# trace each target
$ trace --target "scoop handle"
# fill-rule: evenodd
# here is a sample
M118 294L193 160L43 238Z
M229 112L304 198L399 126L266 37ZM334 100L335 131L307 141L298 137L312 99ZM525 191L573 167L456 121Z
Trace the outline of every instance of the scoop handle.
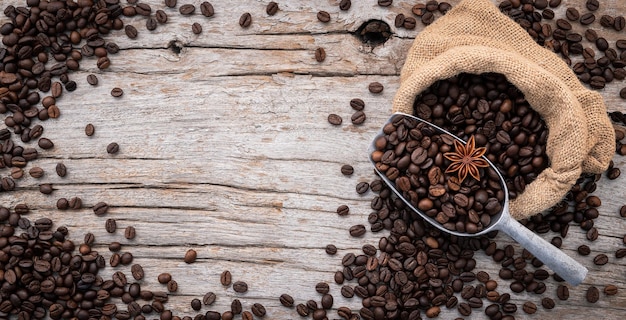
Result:
M507 205L506 212L503 211L501 221L498 222L497 228L506 233L562 278L570 284L574 286L578 285L585 279L588 269L556 247L525 227L520 223L509 215Z

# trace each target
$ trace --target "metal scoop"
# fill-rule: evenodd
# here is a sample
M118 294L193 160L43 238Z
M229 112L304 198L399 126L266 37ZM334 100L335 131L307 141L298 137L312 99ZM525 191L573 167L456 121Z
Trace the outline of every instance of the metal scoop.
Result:
M382 135L384 135L383 126L372 142L368 150L370 160L374 166L375 170L382 179L401 200L410 208L431 224L443 231L458 236L480 236L495 230L503 231L525 248L562 278L572 285L578 285L584 280L588 271L585 267L545 240L525 227L510 216L509 207L508 190L504 179L498 170L484 155L483 159L487 161L492 169L498 174L501 186L505 196L501 211L497 214L491 217L491 222L479 232L475 233L460 232L446 229L443 225L414 206L402 194L396 187L394 182L389 179L384 173L380 172L376 166L376 162L372 158L372 153L376 150L375 141ZM433 124L426 121L407 114L399 113L394 113L385 124L394 122L397 117L407 117L426 124L430 126L440 134L447 134L466 145L466 142L445 130Z

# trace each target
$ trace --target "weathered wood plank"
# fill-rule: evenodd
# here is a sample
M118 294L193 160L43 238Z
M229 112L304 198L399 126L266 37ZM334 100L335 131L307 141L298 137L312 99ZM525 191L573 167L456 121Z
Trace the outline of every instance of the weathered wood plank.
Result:
M33 209L30 217L49 217L70 228L71 238L79 242L86 231L96 234L96 249L109 258L107 243L118 240L144 266L147 276L141 286L155 290L166 290L155 281L159 272L171 272L180 285L179 293L172 295L167 307L179 313L193 315L188 302L211 290L218 294L215 310L227 311L233 298L239 297L247 308L259 301L267 307L270 319L299 319L296 313L279 305L277 296L289 292L299 302L320 298L313 288L318 281L330 282L336 306L360 307L360 299L343 299L339 293L340 286L332 284L334 272L340 268L341 257L348 252L358 253L364 243L376 244L382 234L367 233L363 239L350 238L347 230L352 224L367 223L371 193L360 196L353 191L356 183L376 178L364 154L371 137L388 116L393 93L397 90L399 72L413 37L424 28L420 24L412 31L392 27L396 13L409 14L413 1L395 1L391 9L379 8L374 1L355 1L348 12L338 12L336 0L319 3L301 0L279 1L282 10L274 17L264 15L266 1L214 2L216 16L209 19L200 16L182 17L174 9L167 9L169 22L152 33L144 29L145 19L137 17L127 20L141 31L137 40L127 39L120 30L108 36L122 48L121 54L112 56L113 66L104 72L97 70L93 58L81 61L82 71L71 74L80 87L58 100L63 117L45 122L45 136L55 141L55 147L34 163L47 171L43 179L23 178L16 192L0 195L1 204L9 206L26 201ZM626 281L623 277L626 261L614 258L613 252L622 246L626 223L617 213L626 198L623 177L612 182L603 177L596 192L604 202L596 223L601 237L594 243L587 241L583 232L573 226L562 248L591 269L589 276L579 288L571 288L571 299L558 303L554 311L541 310L533 317L518 311L516 319L583 319L592 317L621 318L626 312ZM373 49L360 43L352 34L367 19L381 19L390 23L395 36L384 45ZM608 283L616 283L621 293L612 297L603 296L597 304L587 304L583 294L590 285L601 287ZM104 217L96 217L89 207L102 200L113 206L107 216L117 219L120 229L114 235L104 231ZM248 282L251 290L242 296L219 285L219 274L228 268L236 279ZM368 119L362 127L350 124L350 98L364 98ZM602 93L610 110L626 111L626 104L616 95L624 83L612 83ZM85 209L63 212L54 209L57 198L81 196ZM496 277L500 266L480 252L476 254L479 268ZM602 1L605 14L617 15L626 13L626 5L620 0ZM243 12L252 12L254 21L250 29L241 29L236 23ZM181 261L186 249L196 248L200 259L190 266ZM371 95L366 86L374 80L386 85L383 95ZM57 190L48 197L37 192L38 183L52 182ZM341 127L332 127L325 119L330 112L340 114L345 120ZM123 238L121 229L129 225L137 227L137 239L130 241ZM331 12L332 23L320 24L314 16L319 9ZM512 294L517 305L529 300L541 304L538 295ZM607 266L593 266L593 255L605 252L610 258ZM312 55L316 47L326 48L327 61L317 64ZM68 167L68 177L58 178L53 167L62 160ZM347 179L338 170L345 162L355 166L355 175ZM594 254L582 258L574 252L581 243L591 246ZM107 143L119 141L122 152L113 156L105 153ZM339 204L350 205L351 215L339 218L334 211ZM91 88L84 80L88 73L97 73L101 84ZM332 258L323 252L327 243L336 243L340 252ZM89 138L83 133L85 123L96 124L96 136ZM198 36L191 34L191 22L202 22L204 32ZM112 98L109 93L114 86L125 89L122 99ZM610 43L625 34L602 30ZM444 310L443 319L459 317L457 310ZM104 277L129 267L104 269ZM546 295L552 296L557 286L550 280ZM154 9L164 7L161 0L148 0ZM501 292L510 292L507 281L499 281ZM23 5L23 0L5 0L1 4ZM616 166L624 167L626 158L615 156ZM584 0L567 3L582 10ZM512 242L501 234L497 240L505 245ZM482 319L482 311L476 310L471 318ZM172 45L181 46L180 54L172 51ZM551 233L543 235L548 241L555 235ZM564 14L565 5L556 14Z

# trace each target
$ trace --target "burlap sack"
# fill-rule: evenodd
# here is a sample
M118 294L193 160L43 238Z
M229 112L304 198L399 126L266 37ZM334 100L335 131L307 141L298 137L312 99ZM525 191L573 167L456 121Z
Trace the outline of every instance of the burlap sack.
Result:
M414 101L417 95L438 80L449 78L463 72L477 74L492 72L503 74L519 89L524 93L528 102L544 118L549 130L547 149L550 164L510 205L511 215L518 220L538 213L553 206L563 198L583 172L600 173L606 170L614 152L614 132L602 98L598 93L584 88L569 67L555 54L537 45L525 31L508 17L503 14L488 0L464 0L418 35L411 48L401 74L401 85L393 100L393 110L412 114Z

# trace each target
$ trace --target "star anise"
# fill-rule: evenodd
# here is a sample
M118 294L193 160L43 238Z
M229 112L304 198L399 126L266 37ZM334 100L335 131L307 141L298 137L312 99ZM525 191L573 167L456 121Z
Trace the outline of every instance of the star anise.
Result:
M475 143L474 136L471 136L465 145L454 139L455 151L444 153L444 157L452 162L448 167L445 172L450 173L458 171L459 182L463 182L467 176L468 173L476 180L480 181L479 167L489 167L488 162L481 157L486 153L486 147L475 148Z

